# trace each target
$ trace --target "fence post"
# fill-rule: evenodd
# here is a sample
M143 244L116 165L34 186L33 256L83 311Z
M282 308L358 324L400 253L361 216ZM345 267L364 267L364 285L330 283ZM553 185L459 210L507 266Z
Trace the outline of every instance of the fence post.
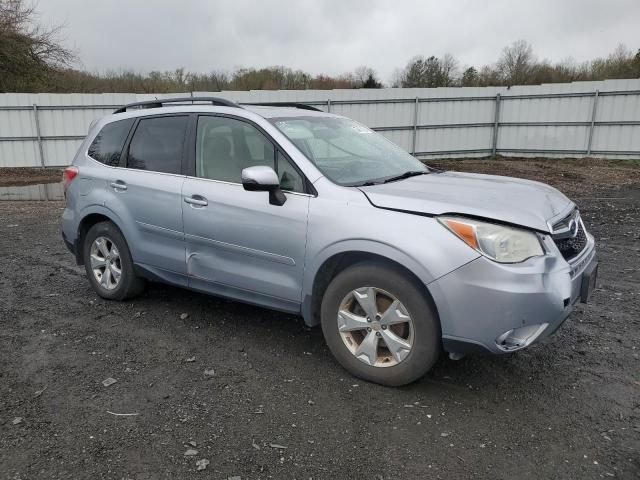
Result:
M588 157L591 153L593 136L597 111L597 105L599 97L599 91L598 88L595 92L594 97L591 116L591 120L588 139L587 150Z
M331 111L331 99L327 99L327 113L330 113Z
M416 151L417 133L418 117L419 101L419 97L415 98L414 110L413 127L412 150L412 155L415 155Z
M43 149L42 138L41 134L39 118L37 104L33 104L33 111L35 123L36 133L39 150L40 162L42 167L45 167L45 161Z
M495 102L494 125L493 129L492 150L492 156L494 157L496 156L498 139L498 134L500 115L500 103L501 97L500 93L497 93Z

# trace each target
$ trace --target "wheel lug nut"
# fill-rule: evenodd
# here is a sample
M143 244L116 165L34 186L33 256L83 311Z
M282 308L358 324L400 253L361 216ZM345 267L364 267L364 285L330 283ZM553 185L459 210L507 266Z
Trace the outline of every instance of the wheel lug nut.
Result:
M367 322L371 322L371 318L369 317L367 317L366 320Z
M384 330L386 330L387 326L385 325L383 325L382 328Z
M367 327L367 331L370 332L372 329L369 327Z
M377 314L375 318L379 321L381 319L381 315Z
M376 332L376 336L380 337L381 335L381 333L380 332Z

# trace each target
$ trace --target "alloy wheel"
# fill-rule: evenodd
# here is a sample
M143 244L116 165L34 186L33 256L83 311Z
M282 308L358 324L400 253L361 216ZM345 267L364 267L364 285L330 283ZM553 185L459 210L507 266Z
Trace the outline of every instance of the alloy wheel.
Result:
M91 246L90 255L90 259L91 269L96 280L101 286L107 290L113 290L118 287L122 276L122 264L119 250L112 240L104 236L100 236L95 239Z
M366 364L377 367L388 367L396 365L404 360L409 354L413 345L414 333L413 321L402 303L392 294L384 290L373 287L362 287L351 291L342 301L339 308L337 319L339 333L345 345L354 356Z

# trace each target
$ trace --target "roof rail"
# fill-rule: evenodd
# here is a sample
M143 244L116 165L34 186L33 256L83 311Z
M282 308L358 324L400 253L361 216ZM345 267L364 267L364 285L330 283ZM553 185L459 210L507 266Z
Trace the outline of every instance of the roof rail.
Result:
M146 109L151 108L159 108L167 104L173 103L204 102L208 102L216 106L225 106L229 107L242 108L236 103L226 99L217 97L181 97L177 98L157 99L155 100L131 103L123 106L117 109L113 112L114 114L126 112L130 108Z
M268 102L248 103L242 102L241 105L258 106L263 106L286 107L290 107L295 108L312 111L323 112L322 110L316 107L302 103L292 102Z

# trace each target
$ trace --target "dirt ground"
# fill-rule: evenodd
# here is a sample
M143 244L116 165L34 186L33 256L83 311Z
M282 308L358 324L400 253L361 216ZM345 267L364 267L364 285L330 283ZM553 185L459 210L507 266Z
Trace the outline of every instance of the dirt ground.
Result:
M62 181L62 169L56 168L0 168L0 187L53 183Z
M109 479L205 478L280 479L453 479L476 478L507 479L638 479L640 472L640 168L605 161L459 161L429 162L444 168L513 175L546 181L570 194L579 204L588 229L596 236L601 263L599 286L588 305L580 305L555 336L522 352L504 356L470 356L456 362L443 357L426 377L404 388L385 388L352 378L331 358L319 328L307 329L300 318L152 283L143 296L126 304L98 299L58 235L61 202L0 202L0 479L66 478ZM206 470L197 471L197 461L209 460ZM103 387L109 377L118 382Z

